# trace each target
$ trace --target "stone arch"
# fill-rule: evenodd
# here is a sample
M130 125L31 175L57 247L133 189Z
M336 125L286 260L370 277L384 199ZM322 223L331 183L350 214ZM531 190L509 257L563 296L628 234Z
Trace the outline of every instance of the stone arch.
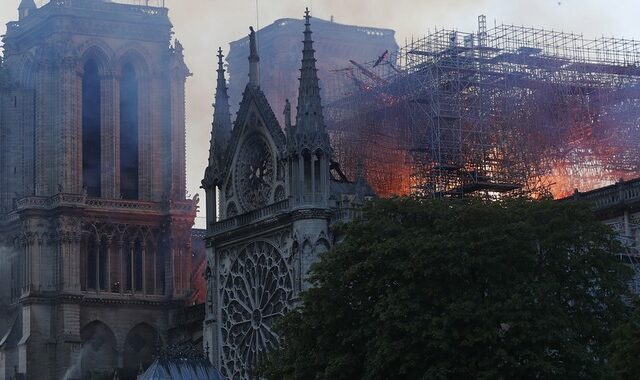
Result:
M22 86L31 89L35 89L34 57L30 54L25 54L19 58L19 63L17 66L17 70L16 79L20 84Z
M98 320L94 320L83 327L80 334L82 343L81 358L81 378L100 379L111 379L118 366L118 344L114 333L106 324Z
M118 75L121 75L124 68L128 64L132 65L140 80L143 80L152 75L152 69L150 63L149 55L147 51L141 47L135 45L131 46L127 46L126 49L118 52L117 64L114 66Z
M317 241L315 245L315 251L316 255L320 255L330 250L331 245L329 243L324 237L320 237Z
M92 60L97 64L98 72L101 77L105 77L113 74L112 67L111 51L105 43L97 40L92 40L87 45L83 45L79 51L79 55L81 58L78 62L78 72L81 77L83 75L85 66L88 61Z
M157 353L157 349L161 346L161 338L157 329L148 323L143 322L134 326L128 333L124 341L123 354L123 373L125 379L131 378L134 379L140 368L146 369L153 361Z

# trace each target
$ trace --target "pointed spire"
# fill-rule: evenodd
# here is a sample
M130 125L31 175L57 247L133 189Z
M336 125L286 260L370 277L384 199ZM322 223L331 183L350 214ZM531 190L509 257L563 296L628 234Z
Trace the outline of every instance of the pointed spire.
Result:
M249 86L255 88L259 87L260 78L259 71L259 58L257 50L256 34L253 28L254 27L250 27L250 32L249 36L250 40L250 49L249 64L250 68L249 75Z
M324 122L321 103L319 82L317 74L315 51L313 48L312 32L310 26L310 14L308 8L306 8L305 15L305 29L304 34L302 63L300 71L300 79L296 120L296 129L301 132L312 131L324 131Z
M230 138L232 126L229 103L229 99L226 82L222 50L223 49L219 48L217 58L218 56L217 82L214 109L214 114L212 126L209 160L209 166L215 165L216 158L221 158L225 148Z
M286 99L285 103L285 107L283 112L285 123L285 127L287 128L287 132L291 126L291 105L289 99Z

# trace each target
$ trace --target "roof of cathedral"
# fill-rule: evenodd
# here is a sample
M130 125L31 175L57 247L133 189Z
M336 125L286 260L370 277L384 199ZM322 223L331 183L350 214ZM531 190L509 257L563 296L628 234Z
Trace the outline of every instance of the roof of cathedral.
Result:
M224 380L224 378L216 368L206 359L201 350L191 346L177 347L179 346L171 346L162 350L160 355L147 369L142 375L138 376L138 380Z

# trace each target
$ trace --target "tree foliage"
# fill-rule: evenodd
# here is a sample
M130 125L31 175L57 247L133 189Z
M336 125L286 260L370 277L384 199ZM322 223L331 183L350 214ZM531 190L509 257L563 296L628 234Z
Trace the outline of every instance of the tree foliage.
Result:
M303 305L284 316L276 327L282 339L282 345L263 359L257 372L268 379L438 379L554 378L569 379L604 378L610 376L607 351L613 330L629 318L631 296L627 284L632 272L616 256L621 248L611 230L597 221L585 205L542 201L511 200L498 202L466 200L437 201L396 198L376 201L366 207L363 221L341 226L345 240L323 256L311 269L310 277L313 287L302 295Z

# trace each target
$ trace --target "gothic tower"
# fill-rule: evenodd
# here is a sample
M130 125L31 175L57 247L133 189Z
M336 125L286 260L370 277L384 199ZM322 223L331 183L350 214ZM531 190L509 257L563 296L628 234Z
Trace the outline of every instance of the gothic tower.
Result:
M281 128L260 86L259 58L257 53L255 31L251 28L249 48L249 77L232 131L231 129L227 91L221 54L219 58L218 80L209 164L202 184L207 196L207 295L204 343L212 362L228 378L251 379L251 367L259 356L278 345L278 338L272 329L273 321L295 306L300 292L308 286L306 275L312 263L334 243L329 225L347 215L337 200L344 192L355 189L354 183L334 179L330 171L331 150L324 122L310 24L310 16L307 10L302 55L296 124L292 125L291 108L288 102L285 111L285 131Z
M190 230L195 216L196 200L185 199L185 80L190 74L184 62L182 47L177 40L171 45L172 28L166 8L125 4L106 0L52 1L37 9L33 0L21 1L18 22L9 23L4 41L4 59L0 68L0 308L0 380L21 374L30 379L102 378L119 370L121 379L134 378L139 368L148 365L157 347L168 342L174 313L182 307L191 293Z

